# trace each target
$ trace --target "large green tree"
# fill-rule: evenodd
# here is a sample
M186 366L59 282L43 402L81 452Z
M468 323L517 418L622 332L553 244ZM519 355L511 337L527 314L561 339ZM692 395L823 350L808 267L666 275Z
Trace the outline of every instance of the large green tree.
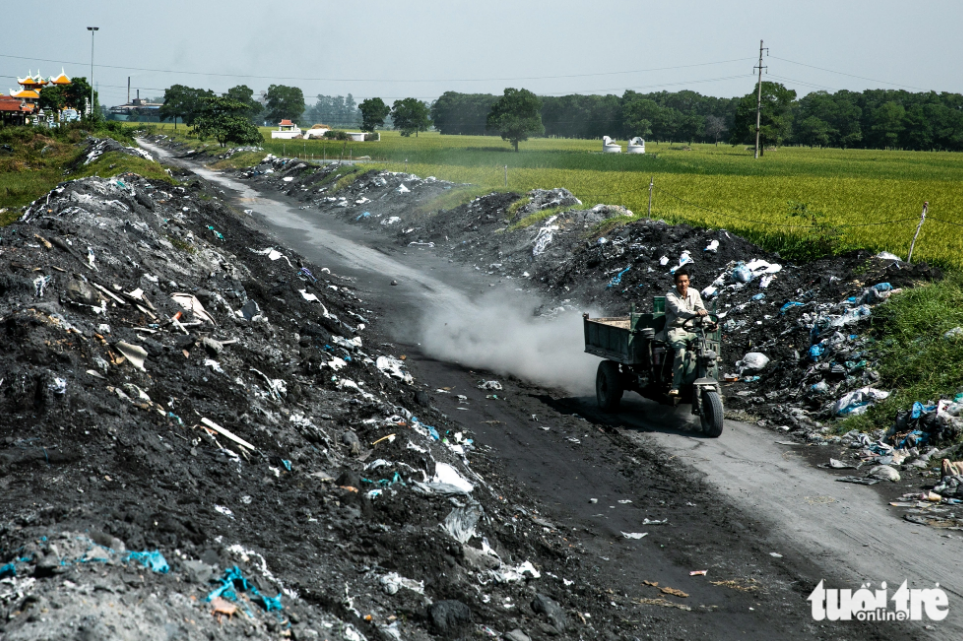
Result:
M373 132L378 127L384 127L385 120L391 112L390 107L380 98L370 98L360 102L359 109L362 115L362 130Z
M623 105L623 126L627 138L640 137L647 139L652 135L653 124L660 116L661 109L657 103L650 99L640 98Z
M393 102L391 113L394 128L400 131L402 136L410 137L413 132L417 136L418 132L427 130L431 124L429 117L429 108L425 103L414 98L407 98Z
M499 133L503 140L509 141L517 153L519 143L527 140L530 136L542 134L545 130L541 118L541 102L535 94L525 89L506 88L502 96L492 106L486 121L486 128Z
M263 138L257 127L249 119L250 106L242 102L226 97L211 97L203 99L201 113L194 118L192 132L202 139L210 137L216 140L223 146L229 143L242 144L259 144L263 142Z
M245 85L238 85L227 90L222 96L228 99L245 105L245 109L243 113L239 114L244 116L250 120L254 124L261 122L261 114L263 110L263 106L255 99L253 90Z
M275 124L281 120L288 119L294 122L298 122L304 112L306 107L302 90L300 88L282 85L270 85L267 91L265 117L268 121Z
M767 146L778 146L786 142L791 138L793 121L793 106L797 95L795 91L787 88L782 83L762 82L761 122L760 131L761 154ZM753 92L739 100L736 109L731 144L754 143L756 132L757 93Z
M159 111L161 120L173 120L176 128L177 117L181 119L186 125L192 125L197 117L201 114L204 107L204 100L215 96L214 91L188 87L183 85L175 84L165 90L164 102Z

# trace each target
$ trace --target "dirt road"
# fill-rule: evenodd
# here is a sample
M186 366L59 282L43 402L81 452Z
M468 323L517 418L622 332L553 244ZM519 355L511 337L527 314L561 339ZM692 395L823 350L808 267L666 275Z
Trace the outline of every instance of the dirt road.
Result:
M415 377L433 390L449 386L452 394L432 393L432 403L473 430L505 467L505 473L538 496L550 510L551 527L573 528L602 573L609 574L614 593L637 596L645 579L681 587L693 597L689 604L713 615L679 620L673 608L649 608L655 615L637 622L635 635L654 634L663 619L687 626L679 638L962 638L963 630L963 583L959 553L962 539L898 520L873 488L840 484L797 454L800 446L779 445L773 432L730 420L721 439L709 440L690 430L689 418L628 395L620 415L601 415L592 398L577 398L517 381L508 382L498 402L475 386L483 373L421 356L410 328L426 309L469 309L473 295L489 288L484 276L424 253L404 253L341 222L300 211L280 197L267 197L228 177L188 164L200 176L236 192L239 205L254 209L279 237L311 258L356 277L368 304L380 311L395 343L407 349ZM821 578L831 587L858 589L861 583L887 581L893 589L906 578L912 587L931 587L935 581L950 594L950 617L926 630L923 624L814 624L805 598ZM765 586L764 591L746 592L716 587L688 573L705 565L719 578L744 577ZM620 533L647 532L644 540L626 542ZM661 598L657 589L642 588L642 597ZM167 155L163 148L142 144L157 155Z

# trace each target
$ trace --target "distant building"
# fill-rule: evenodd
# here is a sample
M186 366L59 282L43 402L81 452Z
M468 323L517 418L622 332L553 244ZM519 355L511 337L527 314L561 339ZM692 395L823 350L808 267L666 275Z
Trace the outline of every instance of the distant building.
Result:
M137 90L137 97L126 104L111 107L108 112L110 120L141 122L161 122L160 111L162 103L151 102L145 99L143 101L139 96L139 90Z
M300 138L302 133L301 129L294 123L290 120L284 118L279 124L277 130L271 132L272 139L291 139Z
M56 127L61 123L77 119L77 109L81 105L68 105L62 110L45 114L39 107L40 94L45 87L70 86L72 82L62 69L61 74L55 77L45 78L39 73L34 75L29 72L25 78L16 78L21 89L9 91L9 97L0 95L0 118L4 122L12 124L32 124L40 126Z
M318 138L323 138L327 132L331 130L330 126L322 124L315 124L308 130L304 132L303 136L305 139Z

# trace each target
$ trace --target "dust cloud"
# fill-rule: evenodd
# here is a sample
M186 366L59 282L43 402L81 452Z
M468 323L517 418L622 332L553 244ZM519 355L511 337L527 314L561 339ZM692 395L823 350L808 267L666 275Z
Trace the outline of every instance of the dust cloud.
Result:
M575 395L594 394L595 376L599 358L584 353L582 317L578 311L559 311L551 315L537 316L533 312L543 302L533 295L515 292L493 291L473 300L462 296L439 305L433 305L423 319L420 340L424 353L434 358L458 363L465 366L489 370L500 375L510 375L548 387L559 387Z

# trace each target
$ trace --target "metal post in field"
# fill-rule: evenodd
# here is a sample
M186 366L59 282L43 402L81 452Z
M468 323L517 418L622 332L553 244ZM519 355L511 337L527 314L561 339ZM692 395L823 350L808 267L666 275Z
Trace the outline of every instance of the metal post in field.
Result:
M406 157L405 162L405 173L407 173L408 169L408 160Z
M87 114L88 118L92 116L95 111L94 94L94 48L95 32L99 30L99 27L95 26L88 26L87 30L91 32L91 63L90 86L90 109L91 113Z
M508 180L507 167L507 163L504 167L504 184L507 189L508 186Z
M763 46L763 42L761 39L760 44L758 71L758 86L757 109L756 137L754 158L758 159L760 155L760 141L761 119L761 80L763 68L762 61L764 48Z
M651 219L652 209L652 204L654 184L654 176L650 178L648 205L648 213L647 217Z
M923 206L920 220L919 222L910 246L907 261L908 263L912 261L912 257L916 242L926 217L928 209L928 201L923 203Z

